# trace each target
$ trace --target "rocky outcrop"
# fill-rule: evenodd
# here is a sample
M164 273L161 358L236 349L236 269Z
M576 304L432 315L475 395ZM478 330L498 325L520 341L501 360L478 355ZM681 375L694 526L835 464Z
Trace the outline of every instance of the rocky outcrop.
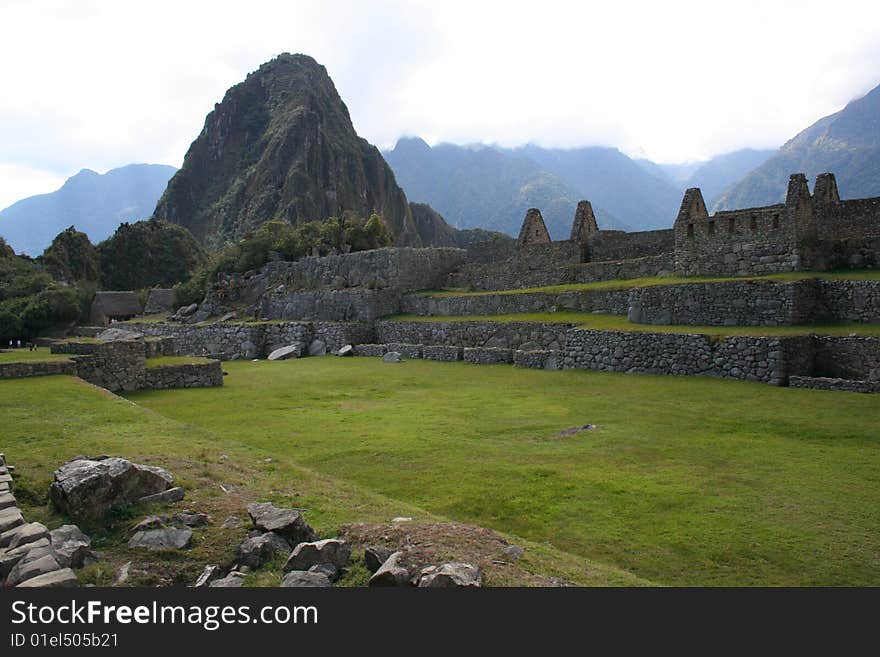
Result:
M295 545L300 543L314 541L316 537L314 530L310 527L302 517L299 511L275 507L272 503L265 502L263 503L253 503L247 506L248 513L255 527L259 530L266 532L274 532L280 535Z
M59 510L73 518L99 518L113 506L133 503L147 496L163 492L171 488L173 481L171 473L159 467L136 464L118 457L101 457L94 459L78 456L55 471L55 478L50 487L50 497Z
M325 68L306 55L282 54L247 76L246 80L232 87L206 119L203 130L189 148L180 171L171 180L152 217L185 226L202 242L212 244L239 237L269 219L284 219L293 223L343 216L348 211L366 219L373 213L381 214L399 246L421 244L406 197L379 151L356 134L347 110Z

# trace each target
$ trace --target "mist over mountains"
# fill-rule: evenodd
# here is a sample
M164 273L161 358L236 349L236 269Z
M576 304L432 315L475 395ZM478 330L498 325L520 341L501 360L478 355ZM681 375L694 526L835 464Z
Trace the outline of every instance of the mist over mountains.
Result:
M843 198L852 198L880 196L880 85L863 97L852 101L842 110L819 120L784 144L772 157L749 173L724 193L716 204L718 209L729 209L758 206L781 202L784 197L789 173L804 172L811 181L819 173L834 172L840 193Z

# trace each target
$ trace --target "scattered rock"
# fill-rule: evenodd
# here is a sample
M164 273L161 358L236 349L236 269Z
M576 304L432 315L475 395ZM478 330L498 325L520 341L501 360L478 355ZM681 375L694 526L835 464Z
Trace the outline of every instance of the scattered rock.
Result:
M44 588L67 587L73 587L78 586L78 581L73 571L69 567L58 570L35 577L18 584L18 588Z
M182 549L189 545L192 537L192 531L188 529L169 529L156 529L137 532L130 540L128 544L128 548L141 548L153 551L175 549Z
M291 358L299 358L302 354L303 347L301 343L299 342L273 350L268 356L268 360L272 361L279 360L283 360Z
M317 564L309 568L308 572L316 573L325 575L331 582L335 582L339 577L340 573L340 569L333 564L327 563Z
M187 306L183 306L179 308L175 314L178 317L187 317L195 313L198 308L198 304L194 303Z
M418 581L418 587L450 588L461 587L480 587L482 583L482 572L480 568L471 564L463 563L446 563L438 567L433 565L421 570Z
M410 522L414 519L411 517L394 517L393 519L392 517L392 522L396 523L409 522Z
M0 548L4 548L12 549L18 546L36 542L42 539L48 539L48 531L46 527L40 523L33 522L20 525L1 534L0 535Z
M336 355L340 357L348 357L354 355L354 349L352 345L348 344L343 346L337 351Z
M0 534L8 531L20 525L24 524L24 519L20 511L17 507L9 507L0 511Z
M196 581L193 587L206 587L219 577L219 566L215 565L206 565L202 572Z
M186 512L184 513L178 513L171 517L170 522L175 525L182 525L190 527L201 527L209 524L210 518L206 513L194 513Z
M135 525L129 532L132 534L142 531L165 528L165 517L156 515L150 515Z
M402 357L400 353L395 351L391 351L384 354L383 358L383 362L390 363L397 363L402 362Z
M302 571L291 571L284 576L281 583L281 587L331 587L331 581L325 574L321 573Z
M119 328L109 328L97 334L96 339L104 342L123 340L136 340L144 338L143 334L132 331Z
M94 552L90 549L91 539L75 525L64 525L59 528L49 532L49 539L60 567L69 567L78 568L98 560Z
M291 549L289 544L281 535L274 532L268 532L258 536L245 539L238 547L236 553L236 560L238 564L257 569L267 562L271 560L278 554L289 554Z
M173 503L183 500L185 496L185 490L181 487L175 487L161 492L139 498L137 502L142 504L165 503Z
M6 510L4 509L15 507L17 504L15 497L11 493L5 492L0 494L0 510Z
M20 560L11 571L6 579L5 585L11 587L35 577L56 571L61 567L55 557L51 554L46 554L38 558L30 559L26 557Z
M241 518L236 515L231 515L222 523L221 527L226 528L235 528L241 526L242 522Z
M127 582L129 575L130 569L132 565L131 560L122 565L117 571L113 584L113 586L119 586Z
M304 542L314 541L317 537L314 531L303 519L299 511L275 507L272 503L266 502L262 503L253 503L247 506L248 513L255 526L262 531L271 532L273 531L281 535L294 545Z
M42 556L43 552L37 552L47 550L51 551L50 541L45 538L32 543L26 544L16 548L4 550L0 550L0 583L6 578L17 563L32 553Z
M234 571L229 573L226 577L220 579L216 579L209 584L209 587L226 588L238 588L242 587L245 576L245 574Z
M113 506L135 502L143 498L169 489L173 482L173 476L162 468L138 464L116 457L93 459L78 457L55 471L55 479L50 488L50 495L55 506L61 511L74 518L97 518L103 515Z
M308 347L308 356L323 356L327 354L326 346L325 342L321 340L317 339L311 342Z
M503 549L504 553L510 557L514 561L518 561L522 557L524 553L524 549L522 547L514 545L508 545Z
M393 551L383 546L370 546L365 549L364 558L365 566L371 573L375 573L385 562L392 554Z
M331 564L339 570L348 564L351 554L351 547L347 542L336 539L326 539L321 541L300 543L293 550L284 567L284 572L295 571L307 571L313 566L320 564Z
M384 586L405 586L410 584L410 575L407 569L400 564L403 552L394 552L389 557L373 575L369 581L369 586L373 587Z

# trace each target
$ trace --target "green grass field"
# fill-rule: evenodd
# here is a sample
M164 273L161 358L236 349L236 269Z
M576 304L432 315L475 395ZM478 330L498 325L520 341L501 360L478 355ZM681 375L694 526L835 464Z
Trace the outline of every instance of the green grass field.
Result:
M4 363L23 362L68 360L71 355L61 354L52 354L48 348L44 347L37 347L34 351L30 351L26 348L2 351L0 351L0 364Z
M461 521L492 528L526 545L530 568L584 584L652 582L667 585L880 585L880 406L874 396L769 387L765 385L700 378L629 375L578 371L545 372L510 367L412 361L390 366L376 359L327 357L273 362L227 362L224 388L130 393L132 404L64 376L0 382L0 410L4 418L3 449L17 465L31 513L60 525L61 520L47 508L44 490L55 466L77 453L112 453L165 465L181 476L193 505L229 504L218 483L235 488L244 499L269 499L298 506L325 536L343 522L384 520L397 515ZM560 437L562 430L591 423L598 429ZM211 558L208 546L197 546L193 560Z
M472 291L461 289L426 290L419 294L430 296L446 297L471 296L483 296L505 294L544 293L559 293L573 291L595 291L628 289L661 285L673 285L687 283L710 283L749 280L794 281L814 278L860 280L880 280L880 270L853 270L851 271L819 272L795 272L746 277L723 277L701 276L690 277L672 276L660 276L631 279L619 279L604 281L493 291Z
M717 326L637 324L629 321L625 316L600 313L589 313L570 311L526 313L494 315L444 316L399 315L387 318L392 321L407 322L522 322L571 323L587 329L666 333L683 333L725 336L734 335L786 336L816 334L821 335L844 336L852 334L864 336L880 336L880 324L859 323L821 324L806 324L786 326L763 327L759 326Z

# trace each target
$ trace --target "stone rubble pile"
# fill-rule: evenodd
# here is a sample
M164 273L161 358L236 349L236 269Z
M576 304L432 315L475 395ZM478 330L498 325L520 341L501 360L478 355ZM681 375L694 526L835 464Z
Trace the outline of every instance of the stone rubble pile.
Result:
M78 580L72 569L82 567L98 560L98 556L90 549L91 541L76 525L65 525L50 531L41 523L25 521L14 497L13 482L10 472L13 468L6 464L5 455L0 454L0 585L7 587L40 588L78 586Z

